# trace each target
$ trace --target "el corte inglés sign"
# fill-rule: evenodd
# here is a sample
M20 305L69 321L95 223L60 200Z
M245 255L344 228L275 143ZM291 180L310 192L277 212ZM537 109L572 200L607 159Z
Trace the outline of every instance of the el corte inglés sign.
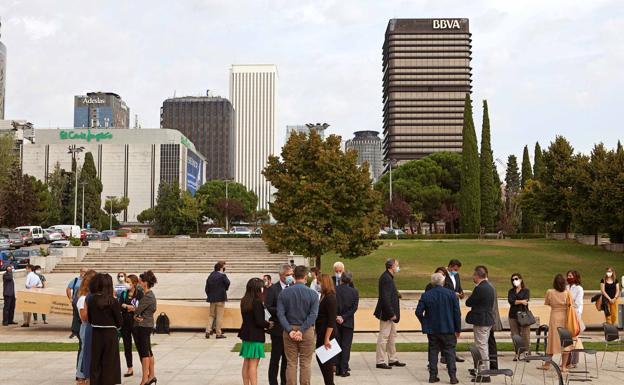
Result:
M99 132L97 131L93 132L90 130L83 131L85 130L78 131L72 130L59 130L59 136L60 140L80 140L90 142L93 140L98 141L112 139L114 135L109 131L105 131Z

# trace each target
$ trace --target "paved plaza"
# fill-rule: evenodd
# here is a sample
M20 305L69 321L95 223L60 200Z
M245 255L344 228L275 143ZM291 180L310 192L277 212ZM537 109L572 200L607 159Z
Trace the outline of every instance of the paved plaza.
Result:
M203 332L174 332L170 335L154 335L153 340L158 384L215 385L241 384L240 373L242 358L230 351L239 340L234 333L227 333L228 338L224 340L205 339ZM0 357L0 385L73 384L76 352L1 352ZM375 354L371 352L352 354L351 364L352 376L347 378L335 378L336 385L426 384L428 377L426 369L426 353L402 353L399 358L408 364L406 368L395 368L389 371L375 369ZM52 319L49 325L34 325L30 328L13 327L0 329L0 342L69 342L62 320ZM619 372L601 369L599 379L593 379L593 384L613 385L624 381L624 368ZM527 366L523 384L542 384L542 373L535 368L536 364L532 363ZM467 353L460 353L467 361L458 365L458 376L462 384L471 384L467 371L473 365ZM400 333L398 342L424 342L424 336L419 333ZM259 384L267 385L268 354L266 359L262 360L259 369ZM140 384L140 366L135 352L135 377L123 380L123 384ZM377 337L374 333L356 333L355 342L374 342ZM512 354L506 351L501 359L501 367L513 369ZM322 379L317 364L313 363L313 385L322 385ZM612 368L616 353L609 353L606 366ZM441 384L448 383L448 376L440 368ZM503 378L495 379L493 383L504 383ZM125 362L121 354L122 370L125 370ZM505 333L500 335L500 339L507 338ZM461 337L470 337L470 333L466 333ZM554 383L548 379L547 384Z

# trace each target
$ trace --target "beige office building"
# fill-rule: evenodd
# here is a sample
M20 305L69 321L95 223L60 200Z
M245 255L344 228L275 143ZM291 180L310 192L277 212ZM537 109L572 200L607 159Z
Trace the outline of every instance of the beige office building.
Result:
M158 189L161 181L179 183L181 190L189 191L193 194L205 182L206 160L195 148L194 144L178 131L169 129L146 129L134 130L69 128L71 129L37 129L35 143L25 142L23 146L23 172L46 182L58 163L61 169L71 170L72 157L68 152L69 146L83 147L83 151L77 155L77 163L80 167L84 161L86 151L92 153L97 173L103 184L102 200L104 204L106 196L129 197L128 209L116 217L119 221L127 223L137 222L136 216L147 208L154 207L157 201Z
M471 37L468 19L391 19L387 27L383 49L383 115L384 133L383 150L386 163L392 159L401 163L409 160L421 158L433 153L444 151L461 152L462 144L463 110L465 95L471 91Z
M271 64L263 64L259 65L232 65L230 72L230 100L234 108L235 116L235 151L234 179L256 193L258 197L258 209L268 209L268 203L271 198L271 185L262 174L263 169L267 166L268 157L274 153L276 109L276 92L277 70L276 66Z

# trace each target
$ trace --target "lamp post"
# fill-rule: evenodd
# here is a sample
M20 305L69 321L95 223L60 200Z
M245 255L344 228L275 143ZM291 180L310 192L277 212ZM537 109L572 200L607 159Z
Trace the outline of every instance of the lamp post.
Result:
M390 159L389 162L389 198L390 206L392 206L393 194L393 189L392 182L393 184L392 175L392 170L393 164L395 161L394 159ZM393 220L391 215L390 220L390 230L393 231Z
M89 184L83 181L79 184L82 186L82 215L81 228L84 229L84 216L85 200L84 196L85 192L85 185Z
M75 171L74 169L75 177L75 187L74 212L73 225L76 225L77 221L77 205L78 183L78 171L77 158L77 154L83 151L85 147L77 147L75 144L68 147L68 153L72 155L72 165L76 164L75 165Z
M114 196L106 196L107 200L110 202L109 209L109 230L112 230L112 217L113 199L116 197Z
M226 198L225 205L225 212L226 230L229 234L229 200L228 185L230 181L231 183L231 179L224 179L225 185L225 194Z

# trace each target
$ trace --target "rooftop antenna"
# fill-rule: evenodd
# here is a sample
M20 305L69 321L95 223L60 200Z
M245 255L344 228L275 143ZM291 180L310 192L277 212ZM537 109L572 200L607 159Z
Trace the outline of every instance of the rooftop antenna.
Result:
M141 127L139 127L138 118L138 114L135 114L135 119L134 128L137 129Z
M173 98L177 97L176 96L176 91L174 88Z

